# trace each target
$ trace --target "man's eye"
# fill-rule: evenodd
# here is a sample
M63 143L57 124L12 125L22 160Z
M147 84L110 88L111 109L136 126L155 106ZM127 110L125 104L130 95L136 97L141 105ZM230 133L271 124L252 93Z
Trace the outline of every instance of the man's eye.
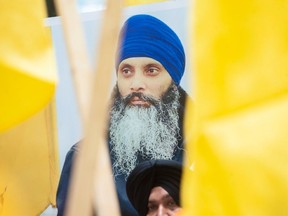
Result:
M121 73L124 74L122 75L126 77L131 75L132 73L131 69L127 68L125 68L121 70Z
M148 205L148 212L152 212L156 210L157 208L157 206L155 205Z
M174 210L177 205L176 204L174 201L171 201L167 203L168 207L170 210Z
M149 68L147 71L148 74L153 75L157 75L159 73L159 69L155 68Z
M130 69L124 69L123 68L122 73L127 74L131 72Z

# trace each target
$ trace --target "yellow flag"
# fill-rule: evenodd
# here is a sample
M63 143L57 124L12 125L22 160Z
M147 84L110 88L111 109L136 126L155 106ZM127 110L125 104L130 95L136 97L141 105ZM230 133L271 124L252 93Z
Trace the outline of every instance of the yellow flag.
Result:
M11 0L7 1L1 1L0 14L0 42L0 125L0 132L9 128L23 121L40 110L47 104L53 95L55 90L56 74L55 62L52 53L52 44L48 29L44 27L45 8L45 4L44 0L27 0L24 2L20 0Z
M17 215L26 216L39 215L49 204L56 205L56 193L59 175L59 164L55 115L55 103L50 103L45 109L28 120L16 126L4 133L0 134L0 216L12 216Z
M44 27L45 9L45 2L36 0L28 0L24 2L20 0L12 0L8 1L1 1L0 14L0 95L0 216L7 216L21 215L25 216L38 215L50 204L55 205L55 197L59 173L59 169L55 115L55 105L51 103L47 105L51 99L55 91L56 75L56 69L52 51L52 46L49 29Z
M168 1L166 0L125 0L124 2L126 6L131 6L144 4L148 4L152 3L161 2Z
M195 101L193 111L188 110L186 118L186 135L193 138L189 139L188 151L189 157L194 159L194 172L184 172L183 192L182 194L184 210L182 215L254 215L288 215L288 174L287 170L288 158L288 112L288 1L275 0L260 1L246 0L240 2L215 0L203 1L199 0L195 2L191 27L193 27L192 52L194 56Z

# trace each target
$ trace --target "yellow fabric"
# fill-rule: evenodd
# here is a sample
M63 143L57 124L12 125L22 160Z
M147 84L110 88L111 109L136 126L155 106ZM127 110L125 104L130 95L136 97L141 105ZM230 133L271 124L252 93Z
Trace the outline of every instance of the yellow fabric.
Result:
M191 44L193 44L194 82L195 101L193 109L189 109L186 116L185 133L190 139L187 147L189 157L194 159L194 172L184 172L182 194L184 211L182 215L236 215L240 216L288 215L288 174L287 170L288 158L288 112L288 1L275 0L260 1L252 0L245 0L240 2L215 0L203 1L195 1L191 25L193 34Z
M0 134L0 216L27 216L38 215L50 204L55 205L56 192L59 176L59 163L57 141L57 137L55 115L55 103L50 103L46 108L32 117L28 120L11 129L4 133Z
M1 1L0 14L0 42L0 146L0 216L10 216L21 215L25 216L38 215L50 204L55 205L55 197L59 174L59 167L56 130L55 125L55 106L52 102L48 105L55 91L56 75L56 69L52 51L52 46L49 29L44 27L44 17L46 16L45 1L32 0L28 0L24 2L20 0L12 0L8 1Z
M161 2L168 1L166 0L125 0L124 2L126 6L131 6L144 4L148 4L152 3Z
M28 0L24 2L20 0L11 0L7 1L1 1L0 14L0 42L0 99L0 132L12 127L34 114L48 104L55 91L56 73L55 62L53 58L51 38L48 29L44 27L45 7L45 1L33 0Z

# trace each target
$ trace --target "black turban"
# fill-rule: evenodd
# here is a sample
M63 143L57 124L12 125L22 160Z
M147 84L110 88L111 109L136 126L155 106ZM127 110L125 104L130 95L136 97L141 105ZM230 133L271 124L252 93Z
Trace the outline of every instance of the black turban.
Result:
M155 187L159 186L166 190L168 193L174 200L177 205L180 206L180 199L179 194L180 184L182 172L182 164L176 161L170 160L150 160L139 164L131 173L127 179L126 190L129 199L132 204L141 216L146 216L148 209L148 201L150 194L151 190Z

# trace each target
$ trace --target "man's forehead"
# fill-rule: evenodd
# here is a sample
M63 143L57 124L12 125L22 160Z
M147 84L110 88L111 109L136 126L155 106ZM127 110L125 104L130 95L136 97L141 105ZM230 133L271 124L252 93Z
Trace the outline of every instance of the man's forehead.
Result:
M149 202L153 202L157 200L161 200L164 201L169 199L173 199L170 195L163 187L159 186L155 187L151 190L149 198Z
M119 67L120 67L126 64L127 65L139 65L141 66L146 65L150 65L148 64L154 65L152 64L157 65L163 67L163 65L158 61L152 58L146 57L133 57L125 59L120 63Z

